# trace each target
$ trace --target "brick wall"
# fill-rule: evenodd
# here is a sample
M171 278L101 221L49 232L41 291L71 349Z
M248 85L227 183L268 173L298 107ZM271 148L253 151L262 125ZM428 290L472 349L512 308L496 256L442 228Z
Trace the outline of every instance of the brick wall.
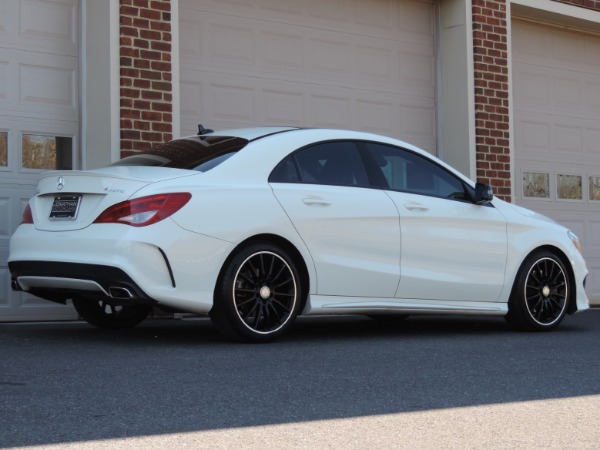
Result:
M478 180L493 185L496 196L510 201L512 192L511 187L511 164L509 142L509 116L507 31L506 0L472 0L473 19L475 100L476 159Z
M122 156L149 149L154 144L172 139L172 82L171 49L172 36L171 31L171 0L120 0L120 105L121 151Z

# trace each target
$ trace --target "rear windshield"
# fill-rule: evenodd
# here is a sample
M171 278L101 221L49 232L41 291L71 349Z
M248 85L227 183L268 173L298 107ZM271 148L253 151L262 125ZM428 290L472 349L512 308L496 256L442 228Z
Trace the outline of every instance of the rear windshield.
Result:
M156 147L149 151L127 157L111 165L114 166L159 166L173 168L193 170L201 172L205 172L217 166L247 145L248 140L237 137L219 136L198 136L171 141Z

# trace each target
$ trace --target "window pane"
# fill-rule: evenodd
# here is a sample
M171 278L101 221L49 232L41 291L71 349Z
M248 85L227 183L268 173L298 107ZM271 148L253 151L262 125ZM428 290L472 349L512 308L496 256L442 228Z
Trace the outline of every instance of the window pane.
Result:
M549 180L549 173L523 172L523 197L548 198L550 197Z
M72 169L72 138L68 137L33 135L25 134L22 138L22 167L30 169L55 170L68 170Z
M0 167L6 167L7 165L7 145L8 133L6 132L0 132Z
M308 183L319 184L349 186L368 186L368 179L366 171L361 158L355 145L351 142L329 142L312 146L301 151L295 154L295 158L299 169L302 182Z
M404 149L369 142L368 147L384 177L390 189L459 200L469 200L468 196L465 192L464 183L441 167L426 158Z
M590 200L600 200L600 177L593 176L589 176L589 196Z
M147 152L137 154L124 158L112 165L117 166L159 166L193 170L205 172L219 165L247 145L248 141L242 138L222 136L214 136L208 135L174 140L158 146Z
M557 174L557 181L558 199L569 199L582 200L582 176L571 175Z

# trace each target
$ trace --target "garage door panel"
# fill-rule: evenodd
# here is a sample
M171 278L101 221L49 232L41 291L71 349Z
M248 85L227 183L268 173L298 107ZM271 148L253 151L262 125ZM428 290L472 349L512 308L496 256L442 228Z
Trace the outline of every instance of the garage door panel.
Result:
M431 152L435 152L435 122L433 98L370 91L278 80L258 79L222 74L209 73L187 69L182 75L182 79L203 81L182 81L182 136L196 133L198 121L213 128L227 128L260 124L320 127L355 128L390 135L396 135Z
M193 0L180 0L180 7L188 17L193 15L197 17L209 13L216 13L227 16L245 17L256 20L294 25L299 23L310 24L310 28L346 32L389 39L395 39L399 37L406 42L422 43L428 45L433 35L433 12L431 0L330 0L326 1L314 0L299 2L276 0L252 0L234 1L204 0L200 2Z
M514 117L515 143L519 150L526 153L526 160L546 160L550 157L553 161L571 163L576 158L583 166L587 165L586 158L595 158L598 154L598 144L600 137L600 124L598 120L548 114L543 112L515 111Z
M266 124L346 128L357 128L403 138L435 153L435 61L433 33L433 2L429 0L348 0L295 2L291 0L268 0L228 2L180 0L181 37L181 129L183 135L195 132L198 121L213 129Z
M54 304L23 293L13 292L10 288L10 276L7 266L10 236L19 224L24 207L34 194L38 178L46 170L22 167L45 167L52 164L52 159L43 157L54 142L58 151L76 161L79 114L78 70L79 66L79 0L0 0L0 131L6 138L6 163L0 161L0 257L0 321L13 320L65 319L77 318L73 308ZM62 137L60 146L53 137ZM29 157L23 164L23 153ZM43 136L27 138L23 135Z
M68 120L78 120L78 96L77 92L78 80L77 74L78 66L78 58L61 56L7 50L0 48L0 111L10 111L15 115L53 119L59 117Z
M24 49L31 51L38 52L42 50L46 53L77 56L78 52L79 31L78 10L78 0L26 0L16 1L12 0L0 2L0 40L3 48Z
M434 55L432 45L425 45L378 38L328 30L311 29L309 35L305 26L266 22L256 19L225 16L217 14L191 12L182 21L182 67L210 72L235 74L242 72L247 76L273 79L284 77L289 80L306 83L315 83L352 88L366 88L386 91L391 90L418 95L431 95L434 88Z

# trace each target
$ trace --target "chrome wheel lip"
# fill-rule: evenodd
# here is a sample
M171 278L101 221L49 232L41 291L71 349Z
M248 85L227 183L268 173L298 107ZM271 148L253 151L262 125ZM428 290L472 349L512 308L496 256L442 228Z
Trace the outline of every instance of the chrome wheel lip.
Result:
M532 320L541 326L548 327L553 325L561 320L567 307L568 298L569 292L568 279L564 269L556 259L549 257L543 257L535 261L529 268L523 289L524 300L527 312ZM541 316L542 312L535 314L535 307L540 307L549 310L544 316L549 318L545 321ZM535 271L542 271L543 268L544 273L537 276L541 279L536 279ZM537 296L535 292L537 289Z
M232 292L233 305L236 313L241 323L249 330L253 333L264 335L269 335L277 332L283 328L288 323L292 317L291 311L295 308L298 298L296 278L292 269L285 259L275 252L265 250L255 252L248 256L239 266L236 272L233 281ZM249 325L240 313L236 299L236 292L238 279L242 270L250 260L259 255L268 255L277 259L284 265L291 278L293 285L293 297L290 303L290 312L285 319L278 327L264 331L256 329ZM257 296L264 302L268 302L270 299L278 294L273 294L273 290L263 283L259 283L263 285L257 289ZM268 289L269 295L265 298Z

